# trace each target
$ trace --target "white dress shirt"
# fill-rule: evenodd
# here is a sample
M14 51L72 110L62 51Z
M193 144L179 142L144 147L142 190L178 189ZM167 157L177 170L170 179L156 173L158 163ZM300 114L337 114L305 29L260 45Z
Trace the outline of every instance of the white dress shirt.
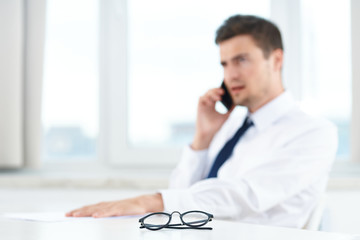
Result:
M228 219L251 223L302 228L306 223L320 196L325 190L329 174L335 155L337 147L337 128L328 121L309 116L299 109L289 92L285 92L252 114L248 114L253 122L253 126L249 128L236 145L230 158L220 167L217 178L206 178L217 155L226 142L230 139L241 125L247 113L234 111L213 139L208 149L200 151L194 151L188 145L184 150L181 160L172 174L169 189L160 191L163 198L165 211L178 211L201 210L214 214L215 218Z

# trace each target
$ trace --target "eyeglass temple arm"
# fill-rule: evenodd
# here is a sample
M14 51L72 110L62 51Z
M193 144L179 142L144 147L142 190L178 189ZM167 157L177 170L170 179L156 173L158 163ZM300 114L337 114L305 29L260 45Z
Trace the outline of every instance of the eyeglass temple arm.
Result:
M214 228L210 227L201 227L189 226L185 226L182 224L170 224L168 225L163 227L163 228L178 229L198 229L207 230L211 230ZM161 227L164 225L147 224L148 227ZM140 227L141 229L143 228L147 228L143 225L141 225Z
M179 227L181 226L167 226L164 228L177 229L192 229L207 230L211 230L214 228L210 227L197 227L185 226Z
M188 224L201 223L205 222L202 220L197 220L199 221L185 222ZM177 224L170 224L166 226L182 226L185 224L179 223ZM147 224L148 226L153 227L160 227L164 225L148 224ZM189 227L198 228L195 226L191 226ZM212 219L209 219L208 222L212 221ZM145 227L143 224L142 227Z

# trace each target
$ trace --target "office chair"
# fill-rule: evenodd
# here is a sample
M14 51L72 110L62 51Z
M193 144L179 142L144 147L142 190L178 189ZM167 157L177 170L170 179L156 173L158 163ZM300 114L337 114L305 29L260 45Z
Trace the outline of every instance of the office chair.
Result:
M318 202L315 208L311 214L308 221L307 222L303 228L304 229L308 230L319 231L321 228L321 226L323 218L326 205L326 199L325 195L324 195L320 197Z

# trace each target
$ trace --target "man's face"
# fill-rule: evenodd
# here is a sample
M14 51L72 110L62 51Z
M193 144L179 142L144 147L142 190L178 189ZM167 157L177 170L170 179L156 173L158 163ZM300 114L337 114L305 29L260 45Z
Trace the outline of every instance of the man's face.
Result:
M275 63L276 61L273 52L266 60L261 49L255 43L253 39L250 35L240 35L224 41L219 44L221 63L223 67L225 83L232 97L235 104L245 106L252 112L253 112L274 98L280 87L282 88L279 70L279 63ZM282 60L282 51L281 53L281 62Z

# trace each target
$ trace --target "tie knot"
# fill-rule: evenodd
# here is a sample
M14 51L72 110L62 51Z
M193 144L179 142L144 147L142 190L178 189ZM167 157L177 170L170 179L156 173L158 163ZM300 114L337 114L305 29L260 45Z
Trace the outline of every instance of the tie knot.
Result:
M254 125L253 121L252 120L249 116L246 116L246 117L243 123L243 126L250 126Z

